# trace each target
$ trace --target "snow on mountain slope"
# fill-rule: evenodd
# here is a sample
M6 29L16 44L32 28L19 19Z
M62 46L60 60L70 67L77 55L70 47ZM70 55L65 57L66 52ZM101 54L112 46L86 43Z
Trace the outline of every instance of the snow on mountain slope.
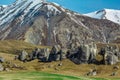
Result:
M22 14L21 19L25 19L24 18L30 10L30 9L40 7L40 5L42 1L43 0L18 0L12 5L11 5L6 9L1 12L0 13L0 25L2 25L6 23L11 22L14 18L16 16L19 14Z
M45 4L49 11L48 15L49 17L50 13L54 13L56 15L61 12L54 6L50 4L49 4L44 0L16 0L18 1L14 2L14 4L10 5L5 9L1 11L0 12L0 26L5 25L3 24L7 24L11 22L17 17L19 17L19 18L22 22L21 23L23 23L23 21L26 21L23 19L28 19L30 16L32 18L37 11L44 5L42 4ZM58 6L55 4L54 4L54 5Z
M105 10L96 11L91 13L85 14L84 15L94 18L101 19L106 19L114 22L120 24L120 10L108 9L103 9Z

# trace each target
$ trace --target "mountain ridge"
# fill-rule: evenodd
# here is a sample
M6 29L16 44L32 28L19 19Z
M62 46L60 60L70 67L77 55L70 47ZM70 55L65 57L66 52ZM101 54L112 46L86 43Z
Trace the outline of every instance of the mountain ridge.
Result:
M6 40L10 39L19 40L23 40L26 42L33 43L31 44L46 45L52 45L59 44L62 46L68 46L72 44L72 43L76 44L80 44L83 40L87 43L94 41L97 42L111 42L115 40L119 36L120 32L119 33L120 27L120 25L117 24L107 20L100 20L91 18L75 12L69 10L62 7L57 4L48 2L43 2L40 0L39 1L39 3L32 0L22 1L24 2L17 3L17 5L14 3L0 12L0 40Z

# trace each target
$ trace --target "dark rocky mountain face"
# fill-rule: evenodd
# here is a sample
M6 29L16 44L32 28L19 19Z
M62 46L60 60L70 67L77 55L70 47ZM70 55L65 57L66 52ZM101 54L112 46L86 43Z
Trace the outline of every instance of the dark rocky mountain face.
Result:
M120 38L120 25L117 24L107 20L100 20L87 17L71 11L63 8L60 6L54 3L45 2L41 0L18 0L18 1L6 8L2 11L0 11L0 38L1 40L12 39L19 40L23 40L30 43L44 45L52 45L59 44L63 46L69 46L69 44L79 42L77 43L81 43L83 40L87 43L94 41L97 42L112 42Z

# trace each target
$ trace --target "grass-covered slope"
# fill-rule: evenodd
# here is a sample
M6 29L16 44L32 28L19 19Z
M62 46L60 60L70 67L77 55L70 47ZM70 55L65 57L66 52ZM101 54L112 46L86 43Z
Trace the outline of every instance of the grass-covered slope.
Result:
M4 53L8 53L13 54L17 53L17 51L23 50L27 50L28 52L32 50L37 47L40 48L47 48L45 47L50 48L47 46L39 46L28 43L25 42L21 40L3 40L5 41L0 41L0 52Z

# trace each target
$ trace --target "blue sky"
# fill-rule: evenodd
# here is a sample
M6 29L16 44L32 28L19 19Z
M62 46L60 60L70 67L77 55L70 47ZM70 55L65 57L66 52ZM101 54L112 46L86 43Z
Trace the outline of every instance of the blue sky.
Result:
M74 11L81 13L86 13L94 11L99 10L106 8L113 9L119 9L120 11L120 0L47 0L49 1L58 3L63 6ZM0 0L0 4L9 4L15 1L16 0Z

